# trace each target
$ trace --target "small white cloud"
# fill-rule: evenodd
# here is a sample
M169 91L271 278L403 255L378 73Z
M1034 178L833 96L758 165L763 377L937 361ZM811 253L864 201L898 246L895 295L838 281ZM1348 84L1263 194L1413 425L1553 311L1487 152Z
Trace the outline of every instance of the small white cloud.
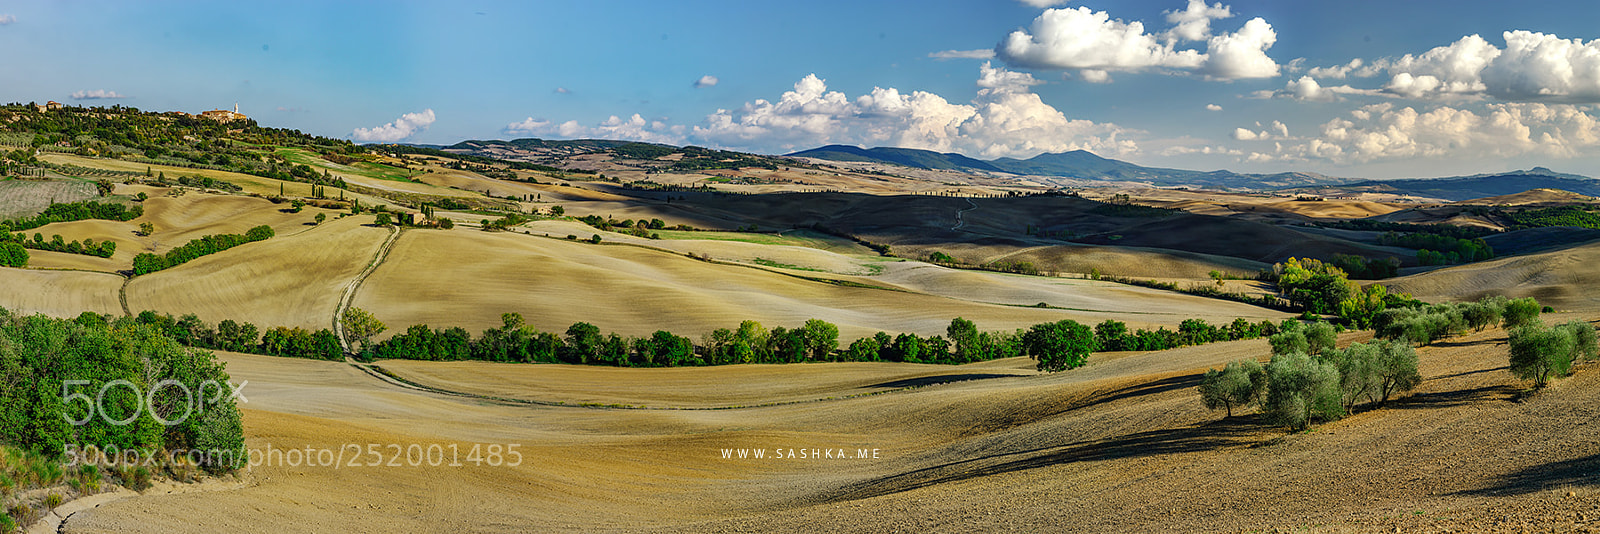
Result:
M0 26L7 25L14 23L16 20L15 16L8 14L0 14Z
M941 60L958 59L990 59L994 57L995 53L993 49L979 49L975 50L948 50L930 53L928 57Z
M1230 8L1219 2L1209 7L1204 0L1189 0L1186 9L1165 12L1167 21L1176 25L1166 33L1170 38L1191 41L1198 41L1207 39L1211 35L1210 20L1228 18L1233 16Z
M1094 69L1087 69L1079 71L1080 76L1085 82L1100 84L1110 83L1112 80L1107 71Z
M626 119L614 115L594 127L586 127L574 120L558 124L548 120L529 117L522 121L508 124L504 131L509 134L522 135L555 136L565 138L617 139L679 145L685 142L684 133L686 128L682 126L668 126L664 120L647 120L637 113Z
M1220 105L1214 104L1207 104L1204 108L1210 111L1221 111L1224 109Z
M1018 0L1022 3L1037 8L1047 8L1068 3L1071 0Z
M570 94L571 91L564 87L559 87L554 90L555 93L560 94Z
M705 75L698 79L693 85L696 88L700 88L713 87L719 83L719 79L715 76L709 75Z
M395 121L384 125L372 128L357 128L351 133L352 138L361 142L396 142L410 137L421 130L426 130L436 119L434 111L426 108L423 112L407 113Z
M100 90L78 91L71 94L71 98L79 100L102 99L117 99L126 98L126 96L113 91L101 89Z

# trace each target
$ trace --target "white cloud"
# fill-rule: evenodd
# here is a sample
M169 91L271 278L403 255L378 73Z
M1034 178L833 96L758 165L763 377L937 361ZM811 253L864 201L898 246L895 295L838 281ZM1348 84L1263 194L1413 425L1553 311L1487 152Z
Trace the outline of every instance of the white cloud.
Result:
M564 87L558 87L553 91L558 94L569 94L572 92Z
M1143 22L1112 19L1108 12L1096 12L1086 7L1047 10L1036 18L1028 28L1014 31L996 46L996 56L1011 65L1031 69L1091 70L1108 72L1156 69L1197 72L1211 79L1227 80L1278 76L1281 67L1265 53L1276 41L1276 33L1264 19L1251 19L1236 33L1210 36L1210 21L1231 15L1231 10L1219 3L1209 7L1201 0L1191 0L1188 9L1168 14L1168 19L1178 25L1163 34L1146 33ZM1206 40L1207 47L1204 53L1195 49L1177 49L1176 43L1184 41ZM1108 79L1096 74L1084 77L1091 81Z
M1383 71L1381 65L1368 64L1358 57L1345 64L1329 67L1318 67L1310 69L1307 74L1315 78L1330 79L1345 79L1351 76L1362 78L1367 78L1375 76Z
M693 85L696 88L712 87L718 84L719 80L716 76L706 75L698 79Z
M1222 111L1223 109L1221 106L1213 103L1214 104L1207 104L1204 108L1210 111Z
M1204 0L1189 0L1186 9L1166 12L1166 20L1175 26L1166 33L1172 38L1190 41L1198 41L1207 39L1210 35L1210 20L1228 18L1233 16L1229 7L1223 5L1219 2L1209 7Z
M571 120L558 124L542 119L528 118L522 121L509 124L505 129L505 133L517 135L555 136L565 138L583 138L627 140L669 144L684 144L684 127L667 125L664 120L649 121L638 114L633 114L630 118L624 119L614 115L593 127L588 127Z
M1051 9L1038 16L1027 30L1016 30L1004 39L997 48L998 57L1010 64L1028 68L1057 69L1136 70L1153 67L1194 68L1202 64L1205 58L1195 50L1176 51L1171 44L1161 44L1154 35L1145 33L1143 23L1112 20L1107 12L1095 12L1083 6L1076 9Z
M1497 158L1530 155L1566 158L1600 154L1600 120L1585 107L1566 104L1520 103L1487 104L1477 111L1441 105L1425 111L1382 102L1350 111L1347 118L1336 118L1322 125L1317 135L1301 143L1283 147L1284 157L1327 160L1337 163L1354 163L1415 158Z
M1263 130L1257 131L1245 128L1236 128L1231 136L1236 140L1247 141L1282 140L1290 138L1287 126L1283 123L1279 121L1273 121L1270 125L1264 126L1259 121L1255 125Z
M1072 119L1047 104L1028 88L1041 82L1029 74L1013 72L985 63L980 69L977 95L967 104L954 104L937 94L921 91L904 93L895 88L876 87L869 93L852 99L839 92L827 90L826 81L810 74L773 102L762 99L751 102L736 110L721 110L707 117L704 126L696 126L690 136L716 145L736 147L769 144L786 151L834 143L914 148L961 153L976 157L1027 157L1041 153L1084 149L1103 154L1126 154L1138 149L1132 141L1118 138L1127 132L1115 125Z
M384 125L372 128L356 128L351 135L354 140L362 142L395 142L408 138L419 131L427 129L436 119L434 111L426 108L423 112L407 113L395 121Z
M941 60L958 59L992 59L995 55L994 49L979 49L977 50L948 50L930 53L928 57Z
M1308 75L1286 82L1284 90L1261 90L1247 95L1252 98L1281 98L1302 101L1331 102L1342 101L1341 95L1353 95L1380 96L1384 94L1381 90L1355 88L1348 85L1324 86Z
M8 14L0 14L0 26L7 25L15 23L16 20L15 16Z
M1047 8L1068 3L1071 0L1018 0L1022 3L1037 8Z
M79 100L100 99L117 99L126 98L126 96L113 91L101 89L99 90L77 91L71 94L71 98Z
M1277 38L1276 33L1266 21L1258 17L1250 20L1237 33L1210 37L1208 42L1207 59L1200 71L1210 77L1220 79L1265 78L1276 77L1279 73L1279 66L1266 54L1266 50L1272 47Z
M1200 155L1214 155L1237 156L1243 156L1244 154L1241 150L1218 146L1202 146L1198 147L1182 146L1173 146L1162 150L1159 154L1163 156Z

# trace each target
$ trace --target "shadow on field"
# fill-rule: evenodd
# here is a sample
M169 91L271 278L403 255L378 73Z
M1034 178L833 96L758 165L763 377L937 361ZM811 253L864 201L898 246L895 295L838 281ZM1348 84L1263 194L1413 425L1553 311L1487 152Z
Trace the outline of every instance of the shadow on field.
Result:
M1574 486L1600 486L1600 454L1585 457L1531 466L1504 476L1497 484L1479 489L1459 492L1463 495L1490 496L1499 495L1516 495Z
M1170 377L1163 379L1137 384L1109 392L1104 395L1093 398L1091 404L1105 404L1134 397L1158 394L1180 389L1199 387L1204 375L1198 374L1190 374Z
M1499 367L1462 372L1448 375L1444 375L1432 377L1427 377L1427 380L1434 380L1461 377L1476 374L1500 371L1509 371L1509 366L1502 366Z
M1522 393L1520 389L1511 385L1496 385L1452 391L1428 393L1420 393L1390 402L1390 406L1397 409L1427 409L1451 407L1483 402L1501 400L1509 401L1519 398Z
M1205 451L1222 448L1247 445L1259 441L1263 425L1258 415L1246 415L1185 427L1145 431L1115 438L1087 441L1060 447L1049 447L1011 453L996 454L944 464L863 482L846 488L830 500L835 502L862 499L897 493L919 488L995 475L1073 463L1133 458Z
M867 388L899 388L918 387L965 381L1020 376L1024 375L983 373L970 373L968 374L958 374L931 376L898 380L886 382L865 386Z

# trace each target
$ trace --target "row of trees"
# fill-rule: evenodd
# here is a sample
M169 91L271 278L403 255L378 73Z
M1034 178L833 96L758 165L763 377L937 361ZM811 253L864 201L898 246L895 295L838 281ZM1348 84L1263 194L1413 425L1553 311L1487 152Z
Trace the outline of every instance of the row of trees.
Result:
M95 219L127 221L143 215L143 207L138 205L130 206L114 203L103 203L91 201L69 203L54 203L35 216L0 221L0 232L20 232L40 227L51 223Z
M1314 421L1335 419L1351 413L1360 405L1381 406L1397 394L1412 390L1421 383L1415 351L1408 343L1383 340L1353 344L1344 349L1335 348L1335 329L1327 323L1304 324L1296 322L1269 339L1274 353L1266 367L1254 360L1241 360L1230 363L1221 370L1211 369L1206 372L1198 389L1202 402L1210 409L1226 409L1230 417L1235 409L1259 404L1268 421L1301 431Z
M570 326L563 335L540 331L527 325L519 313L502 314L503 325L474 338L462 328L434 329L418 324L363 351L363 358L434 360L480 360L510 362L535 362L644 367L840 361L885 361L956 364L1027 355L1037 358L1041 370L1056 371L1082 366L1094 348L1094 336L1088 327L1072 321L1045 323L1013 332L983 332L971 321L956 317L942 336L923 337L910 333L893 336L883 332L856 340L841 349L837 325L814 318L795 328L776 327L769 330L756 321L744 321L736 328L718 329L703 336L700 343L664 330L641 338L625 338L614 333L605 335L594 325L581 322Z
M336 335L328 329L312 331L301 328L275 327L262 332L254 324L226 319L213 326L201 321L196 315L187 314L177 318L147 310L131 318L135 323L148 326L183 345L205 349L329 360L341 360L345 354ZM86 311L78 320L82 321L106 320Z
M1419 262L1425 258L1423 252L1428 252L1428 258L1448 258L1450 264L1488 260L1494 257L1493 249L1480 237L1465 238L1427 233L1398 233L1390 231L1379 236L1379 243L1386 246L1394 246L1415 249L1419 249ZM1424 266L1444 263L1442 261L1431 263L1423 261Z
M242 244L269 239L276 234L269 225L262 225L250 229L244 234L220 234L201 237L169 251L164 256L151 253L141 253L134 258L133 266L135 275L141 275L162 270L180 265L196 258L222 251Z
M58 252L96 256L109 259L115 253L116 245L114 241L108 240L97 243L91 238L86 238L82 241L76 241L66 242L61 235L55 235L47 242L40 233L35 233L31 241L22 233L11 234L7 233L0 233L0 241L7 241L18 244L25 248Z

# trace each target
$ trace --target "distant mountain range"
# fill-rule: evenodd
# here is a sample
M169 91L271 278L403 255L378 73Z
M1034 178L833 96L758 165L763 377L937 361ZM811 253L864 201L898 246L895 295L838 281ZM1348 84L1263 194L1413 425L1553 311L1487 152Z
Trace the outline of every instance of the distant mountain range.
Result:
M1345 184L1354 180L1331 177L1315 173L1293 172L1270 174L1245 174L1222 170L1209 172L1177 169L1145 167L1119 160L1104 158L1084 150L1041 154L1028 159L1002 158L986 161L952 153L940 153L927 150L883 147L866 149L844 145L830 145L787 155L791 157L805 157L844 162L867 162L898 165L915 168L969 172L998 173L1083 180L1141 182L1161 186L1190 186L1238 189L1272 189Z
M1350 183L1332 188L1342 192L1379 192L1458 201L1513 194L1535 189L1556 189L1591 196L1600 196L1600 180L1574 174L1559 173L1543 167L1535 167L1529 170L1446 178L1415 179L1371 180Z

